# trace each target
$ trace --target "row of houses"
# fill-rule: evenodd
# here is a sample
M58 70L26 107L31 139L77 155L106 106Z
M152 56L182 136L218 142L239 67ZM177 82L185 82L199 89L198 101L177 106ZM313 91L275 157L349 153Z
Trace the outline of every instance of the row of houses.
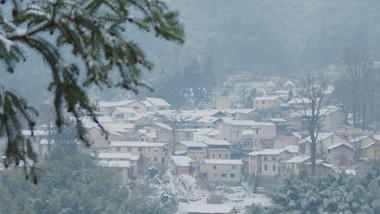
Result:
M80 118L88 131L91 147L88 151L98 155L103 165L121 168L121 181L128 182L128 177L133 178L144 173L150 165L165 166L171 163L176 174L202 174L208 180L212 182L228 182L235 183L252 178L275 178L291 173L297 174L301 165L307 165L310 161L310 138L303 134L305 127L303 118L292 104L292 100L287 102L287 106L278 104L282 99L268 98L258 98L253 100L255 108L251 109L216 109L194 110L172 110L167 102L160 98L147 98L141 101L135 100L125 100L113 102L91 99L98 112L98 119L104 129L102 129L90 119L86 117ZM337 108L326 105L323 109L326 113L321 122L323 128L318 137L317 149L319 166L326 172L332 171L333 168L348 167L364 161L379 160L379 137L370 132L366 132L342 125L344 118ZM32 138L41 157L48 151L49 143L47 126L43 126L35 131ZM262 117L263 109L285 109L286 106L287 112L287 117L279 118L268 118ZM24 135L30 135L30 131L25 131ZM223 106L221 101L218 106Z

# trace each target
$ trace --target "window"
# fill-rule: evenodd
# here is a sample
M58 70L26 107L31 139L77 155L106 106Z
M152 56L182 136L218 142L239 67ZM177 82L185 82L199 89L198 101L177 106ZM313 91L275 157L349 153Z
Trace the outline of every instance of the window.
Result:
M272 156L272 160L275 161L276 160L276 156Z
M109 146L111 143L111 141L106 142L108 143Z
M213 154L213 158L215 158L215 154Z
M216 169L217 168L216 165L213 165L213 169Z
M183 139L183 133L181 132L178 133L178 138L181 139Z
M157 161L157 157L154 157L154 161Z
M116 150L119 151L121 150L120 147L117 147Z
M191 132L187 132L186 136L189 140L190 139L192 135L191 136Z
M256 105L257 104L260 102L256 101Z
M231 173L230 176L231 178L235 178L235 174L233 173Z
M267 171L267 165L264 165L264 170Z
M256 129L256 134L259 134L259 129Z
M235 166L233 164L232 169L233 170L235 170Z
M226 173L222 173L221 176L222 177L224 178L228 176L227 175Z
M127 150L130 151L132 150L131 147L128 147Z
M165 163L165 158L163 156L161 159L162 164L163 163Z
M134 106L133 108L134 110L138 110L140 108L138 106Z
M273 171L276 171L276 167L277 166L273 165Z
M116 114L116 119L120 119L124 118L124 114Z
M226 159L228 156L228 154L225 154Z
M99 134L102 136L105 134L102 132Z
M91 144L95 144L95 142L93 141L91 141Z
M219 154L219 158L221 158L221 154Z
M140 147L139 146L138 151L142 152L140 151L143 151L143 149L144 148Z
M262 104L265 104L265 101L262 101Z
M264 156L264 161L268 160L268 157L266 156Z

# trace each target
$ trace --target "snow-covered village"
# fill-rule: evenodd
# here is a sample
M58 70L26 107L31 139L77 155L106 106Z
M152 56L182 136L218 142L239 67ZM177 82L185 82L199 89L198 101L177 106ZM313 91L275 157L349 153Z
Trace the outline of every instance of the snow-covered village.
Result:
M166 197L170 200L175 200L177 213L253 213L251 205L270 206L271 200L264 193L268 185L274 185L279 178L298 176L302 173L311 172L312 158L312 143L308 119L312 117L311 109L319 112L317 116L319 120L312 135L316 138L315 170L318 175L324 175L337 173L356 174L361 173L380 158L380 133L370 125L364 130L354 125L352 113L347 115L332 102L333 86L328 84L319 96L322 104L315 110L310 104L311 99L300 82L283 78L265 77L269 81L233 83L237 76L232 78L220 88L214 90L216 95L222 91L229 90L226 96L215 97L214 102L206 103L202 109L174 109L165 99L149 97L140 100L134 99L123 99L112 101L95 94L88 99L96 111L99 124L85 116L80 119L87 131L90 147L86 147L78 141L76 146L84 152L98 158L100 166L117 169L119 184L149 191L151 196ZM55 143L51 133L50 123L39 126L34 132L32 139L34 151L38 151L38 159L43 160ZM238 91L254 90L257 96L242 96ZM241 108L241 103L251 102L251 108ZM23 130L24 136L30 136L30 130Z
M380 214L380 24L380 4L376 1L237 0L233 1L176 0L0 0L0 214L270 214L285 213L300 214L353 213Z

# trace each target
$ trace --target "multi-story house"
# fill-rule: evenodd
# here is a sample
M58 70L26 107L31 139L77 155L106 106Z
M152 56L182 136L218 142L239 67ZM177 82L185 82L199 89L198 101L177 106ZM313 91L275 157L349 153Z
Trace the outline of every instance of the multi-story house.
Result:
M122 152L131 153L134 155L139 155L141 154L150 161L148 162L152 164L157 164L159 165L168 163L168 155L171 154L170 146L166 143L151 143L147 142L129 141L114 141L110 142L111 152Z
M207 140L203 140L203 141L208 147L208 153L207 155L208 159L230 159L231 157L231 144L227 141L223 140L219 140L209 139Z
M278 107L282 100L279 96L269 96L267 97L257 97L253 99L253 108L260 109L269 109Z
M196 162L201 163L199 162L203 162L203 160L207 158L207 151L208 151L207 147L208 147L205 143L193 141L178 141L180 142L176 143L175 148L176 153L182 154L186 154Z
M283 172L283 161L287 160L295 156L298 153L285 149L265 149L265 150L248 153L248 159L247 157L248 165L247 163L248 169L248 174L257 176L262 177L275 177L282 176Z
M316 146L316 150L317 154L322 155L328 154L327 153L327 148L331 146L333 146L337 144L344 143L350 145L350 144L346 139L335 133L319 133L317 139ZM311 140L310 136L309 136L298 142L298 144L300 148L300 152L304 154L310 154L311 152Z
M326 160L332 164L337 167L352 166L354 163L354 158L355 150L353 146L349 144L345 143L340 143L327 147L327 149Z
M235 183L240 183L241 179L241 175L242 165L243 165L242 160L222 159L205 159L203 164L200 167L200 172L204 174L209 181L214 182Z
M223 119L223 122L219 125L220 139L226 140L230 142L239 141L243 139L243 134L246 138L249 134L252 144L252 148L246 147L245 150L256 150L264 148L273 148L274 141L276 136L277 136L276 132L276 128L273 123L265 122L256 122L252 120L243 120Z

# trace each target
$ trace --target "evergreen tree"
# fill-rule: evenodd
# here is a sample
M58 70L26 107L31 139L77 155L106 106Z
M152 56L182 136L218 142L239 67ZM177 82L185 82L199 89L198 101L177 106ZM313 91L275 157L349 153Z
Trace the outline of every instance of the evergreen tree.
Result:
M57 117L55 123L59 129L64 125L63 114L65 109L76 118L76 128L79 138L89 147L89 142L85 134L85 130L79 118L82 109L103 129L97 120L94 110L87 101L86 87L96 85L101 88L106 87L119 87L136 92L138 86L148 86L139 79L141 71L152 69L152 64L147 60L141 48L130 38L124 33L125 29L134 25L143 31L152 32L158 37L182 43L184 35L182 26L178 21L178 13L169 10L164 2L160 0L127 0L123 1L105 0L76 0L72 1L64 0L47 1L43 0L2 0L1 4L5 4L0 10L0 59L6 67L8 72L12 73L16 64L22 60L26 60L24 53L30 48L40 54L49 67L52 77L48 88L54 95L54 104ZM30 176L37 182L37 175L34 165L36 158L29 141L21 134L22 125L25 120L32 131L35 125L34 120L38 114L34 108L28 105L23 97L5 88L0 85L0 137L5 136L7 140L5 167L14 164L18 164L23 160L26 178ZM72 55L79 59L78 63L69 62L61 51L63 47L70 48Z

